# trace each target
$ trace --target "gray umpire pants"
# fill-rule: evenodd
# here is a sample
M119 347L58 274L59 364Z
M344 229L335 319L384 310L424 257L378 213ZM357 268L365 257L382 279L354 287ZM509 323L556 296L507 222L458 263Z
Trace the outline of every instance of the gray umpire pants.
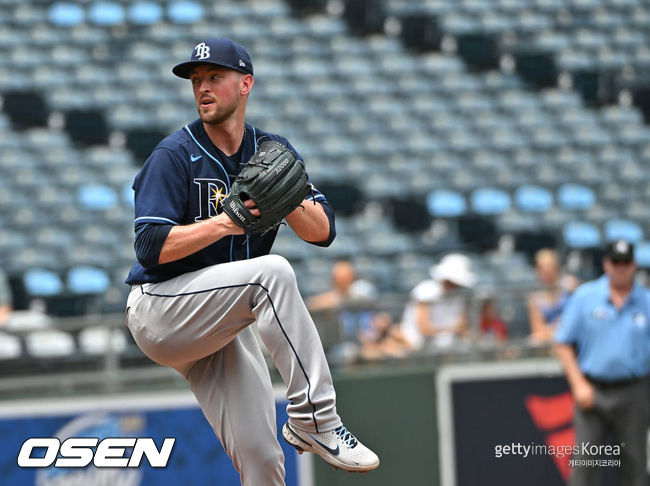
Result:
M283 257L270 255L253 259L212 266L159 283L133 286L127 301L127 325L140 349L155 362L175 369L186 378L201 408L240 475L243 486L284 486L284 457L276 435L275 404L270 375L263 355L250 324L256 321L259 334L286 386L287 410L291 423L308 432L329 431L342 424L336 411L334 387L318 333L300 295L292 267Z
M613 440L612 445L622 445L620 456L605 455L593 456L588 454L574 456L574 459L598 459L603 460L620 459L620 467L618 467L618 485L623 486L649 486L647 471L647 444L649 404L648 384L646 380L639 380L628 383L613 385L603 385L592 383L595 389L595 406L589 410L584 410L576 405L574 419L577 446L581 448L582 444L603 445L609 436ZM574 468L569 482L570 486L597 486L601 484L603 467L582 465Z

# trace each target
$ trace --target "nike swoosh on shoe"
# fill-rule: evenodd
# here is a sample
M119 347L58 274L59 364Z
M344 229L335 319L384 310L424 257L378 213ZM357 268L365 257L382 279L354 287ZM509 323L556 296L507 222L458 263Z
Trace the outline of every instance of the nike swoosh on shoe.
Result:
M337 445L336 449L333 449L327 446L312 436L310 435L311 438L331 454L335 456L338 456L340 452L340 449L338 445Z

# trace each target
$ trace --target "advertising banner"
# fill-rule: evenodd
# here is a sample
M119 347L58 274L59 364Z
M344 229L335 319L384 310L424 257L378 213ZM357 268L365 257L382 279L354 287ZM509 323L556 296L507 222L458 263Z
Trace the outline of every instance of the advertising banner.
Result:
M620 465L621 454L626 445L612 442L606 446L591 444L576 444L573 425L574 403L566 380L558 362L552 359L443 366L437 376L441 471L441 486L482 486L486 484L539 486L562 486L566 484L579 452L588 457L592 455L597 458L592 466L601 468L605 486L613 485Z
M41 400L0 402L0 473L1 483L14 486L166 486L170 485L215 486L240 486L239 476L190 392L162 393L99 396ZM296 451L280 440L285 453L286 486L306 486L307 481L298 482L299 469ZM278 398L276 404L278 431L287 418L285 401Z

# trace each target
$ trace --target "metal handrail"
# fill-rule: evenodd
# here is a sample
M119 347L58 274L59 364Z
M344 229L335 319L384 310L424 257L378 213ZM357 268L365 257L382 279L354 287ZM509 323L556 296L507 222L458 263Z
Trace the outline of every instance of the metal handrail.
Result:
M160 366L150 361L131 340L126 349L121 352L114 348L109 338L105 354L90 355L79 352L71 356L41 359L26 356L15 362L7 363L13 366L0 366L0 396L4 397L37 394L51 394L74 393L86 388L98 392L112 392L155 383L166 386L186 386L183 377L172 369ZM512 339L505 342L485 342L477 338L478 328L477 312L485 295L495 295L496 288L490 293L478 288L470 298L470 319L473 338L451 349L431 350L410 353L404 358L385 359L386 366L401 366L415 364L488 359L505 359L538 356L549 356L552 352L550 345L532 343L525 339ZM88 327L100 326L112 329L124 329L125 334L129 336L123 313L110 314L94 314L65 318L52 318L49 328L74 334ZM399 316L406 302L406 295L390 295L382 298L371 307L375 310L389 311L395 316ZM510 298L522 298L535 288L498 289L498 295L506 295ZM24 340L32 330L24 329L1 329ZM350 365L333 360L329 364L334 368ZM321 321L318 313L312 313L318 328ZM356 361L353 366L364 366L363 362ZM275 377L274 369L269 358L270 369ZM17 372L11 373L11 367Z

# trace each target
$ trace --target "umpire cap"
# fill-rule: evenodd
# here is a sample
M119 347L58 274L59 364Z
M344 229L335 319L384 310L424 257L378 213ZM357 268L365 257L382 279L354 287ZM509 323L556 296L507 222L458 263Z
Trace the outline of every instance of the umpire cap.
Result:
M175 75L189 80L191 70L195 67L202 64L212 64L232 69L247 74L253 75L253 66L249 55L243 47L230 39L224 38L212 38L199 43L194 47L189 61L186 61L176 65L172 70Z
M606 247L605 258L614 263L632 263L634 260L634 245L627 241L623 240L619 240L611 243Z

